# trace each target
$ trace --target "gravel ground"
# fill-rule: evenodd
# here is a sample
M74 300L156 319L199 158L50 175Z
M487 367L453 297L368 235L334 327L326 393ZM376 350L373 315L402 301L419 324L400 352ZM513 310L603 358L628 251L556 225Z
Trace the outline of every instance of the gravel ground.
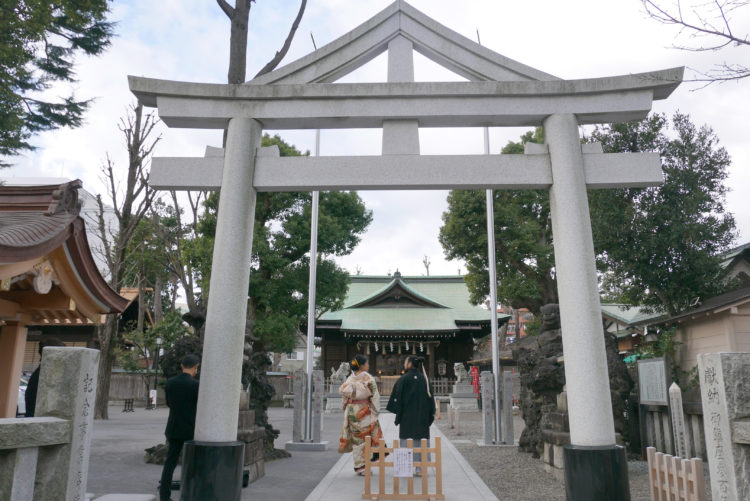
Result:
M545 471L542 460L533 458L531 454L521 451L516 447L478 447L475 442L482 437L481 413L461 413L460 435L450 428L446 415L436 424L450 440L487 485L501 501L565 501L565 490L564 483L558 480L551 474ZM629 461L629 478L632 501L651 501L648 489L648 470L646 461ZM514 421L514 430L517 442L523 429L523 420L517 415ZM706 477L707 501L711 500L709 482L706 465Z

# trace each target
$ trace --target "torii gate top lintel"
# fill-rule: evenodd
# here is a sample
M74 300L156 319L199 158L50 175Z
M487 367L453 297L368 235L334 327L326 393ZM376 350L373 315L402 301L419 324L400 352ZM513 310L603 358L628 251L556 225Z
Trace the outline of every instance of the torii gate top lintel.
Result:
M575 80L563 80L510 59L476 43L435 21L402 0L398 0L348 33L307 55L267 74L239 85L182 82L129 76L130 89L144 105L159 108L159 116L169 127L208 128L225 128L228 120L238 116L251 117L268 129L380 128L385 120L414 120L423 127L537 126L548 116L558 113L575 113L579 124L603 123L644 119L654 99L665 99L682 82L683 67L637 74ZM469 82L414 82L411 51L417 51L441 65L467 78ZM338 79L355 70L386 50L389 54L389 83L332 84ZM393 59L397 75L391 75Z

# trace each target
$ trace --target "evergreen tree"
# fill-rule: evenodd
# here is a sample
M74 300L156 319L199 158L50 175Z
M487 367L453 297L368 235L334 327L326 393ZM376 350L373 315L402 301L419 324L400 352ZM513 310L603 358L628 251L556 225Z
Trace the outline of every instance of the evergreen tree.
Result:
M595 245L605 291L618 301L674 314L688 307L695 297L708 298L723 292L721 255L730 246L736 235L734 217L723 208L727 189L724 184L731 159L709 126L697 128L688 115L676 112L670 122L664 114L653 114L643 121L596 127L590 140L601 142L605 152L657 152L661 155L664 183L656 187L590 191L589 196Z
M74 60L77 54L98 55L109 45L113 30L113 24L104 20L109 8L106 0L92 0L84 2L68 0L49 1L41 0L24 0L0 3L0 156L8 157L33 148L29 140L35 133L67 126L76 127L81 125L84 113L91 101L76 99L74 95L57 99L43 92L57 82L75 82ZM0 167L8 167L7 161L0 161Z
M673 313L688 307L692 299L710 297L724 291L720 256L735 238L734 217L725 211L726 179L730 158L710 128L695 126L687 115L675 113L670 124L665 115L654 114L642 121L596 127L588 140L601 142L606 153L655 151L661 154L664 184L649 188L588 191L593 234L603 293L613 301ZM536 312L543 303L557 301L548 190L505 191L495 191L495 222L497 258L498 298L515 308L527 307ZM466 260L468 272L466 279L474 302L481 303L488 293L486 216L483 191L450 191L440 239L448 258ZM502 151L507 154L522 153L525 141L543 142L542 129L524 134L518 143L511 142Z

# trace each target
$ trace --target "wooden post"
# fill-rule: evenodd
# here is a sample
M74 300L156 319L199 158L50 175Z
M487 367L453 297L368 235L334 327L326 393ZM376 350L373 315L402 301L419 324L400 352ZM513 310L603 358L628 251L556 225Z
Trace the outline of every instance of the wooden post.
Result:
M414 480L413 475L408 478L408 491L406 491L410 494L414 494ZM413 451L414 445L413 440L408 438L407 443L407 448L412 449Z
M421 494L424 495L428 494L429 491L428 486L428 480L429 472L428 468L429 460L429 454L427 440L422 438L419 450L420 454L420 458L419 467L421 468L422 482L422 487Z
M383 440L380 440L378 444L378 452L379 456L378 460L379 464L379 494L382 496L385 492L385 475L386 477L385 468L385 457L386 449L385 451Z
M400 486L399 481L400 481L399 477L394 476L393 483L393 490L394 494L400 494ZM399 447L399 441L398 439L394 439L393 444L393 448L395 449Z
M365 440L365 453L364 451L365 459L365 496L370 496L371 492L371 462L370 460L372 455L371 446L371 437L366 435Z
M705 501L706 497L702 462L700 458L684 459L659 452L653 447L648 447L647 452L649 475L649 490L652 501Z
M442 455L441 438L436 436L435 441L435 457L436 479L436 497L439 499L444 499L442 488Z

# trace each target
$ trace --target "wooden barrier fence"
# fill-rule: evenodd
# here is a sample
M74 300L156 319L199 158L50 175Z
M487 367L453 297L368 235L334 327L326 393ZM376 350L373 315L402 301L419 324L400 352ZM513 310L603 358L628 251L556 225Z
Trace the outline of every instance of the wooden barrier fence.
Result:
M393 468L393 461L386 461L386 454L393 454L394 449L399 448L399 441L394 439L392 448L387 447L384 440L380 440L376 447L372 446L371 437L367 435L364 454L365 460L365 477L363 499L371 501L388 500L423 500L436 501L445 499L442 489L442 466L441 443L440 437L434 438L434 447L428 447L426 439L422 439L420 447L414 447L412 438L407 440L407 448L412 449L414 454L421 454L420 461L413 461L414 466L422 468L421 485L421 492L414 493L414 476L407 477L407 493L400 493L400 477L393 477L393 487L392 492L386 492L386 468ZM377 493L372 491L372 468L378 468L379 486ZM429 493L429 468L435 468L435 493ZM373 453L378 453L378 460L371 461ZM429 458L430 453L434 454L435 460L431 462Z
M654 447L657 451L667 454L675 454L672 433L670 415L667 406L643 405L641 416L643 421L641 439L646 447ZM687 403L684 406L686 429L691 447L688 456L701 458L707 460L701 404Z
M702 460L698 458L684 459L657 452L654 447L648 447L647 452L649 475L649 484L652 501L706 501L705 481Z

